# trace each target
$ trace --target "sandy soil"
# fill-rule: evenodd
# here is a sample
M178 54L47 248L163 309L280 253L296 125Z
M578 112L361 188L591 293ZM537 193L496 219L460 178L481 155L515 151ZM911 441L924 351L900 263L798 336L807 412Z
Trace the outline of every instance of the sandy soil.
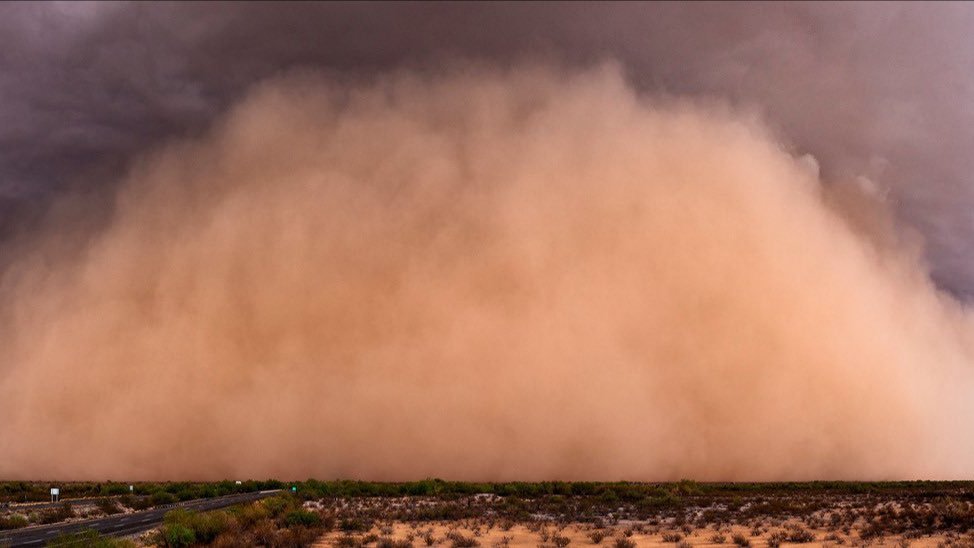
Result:
M360 538L372 534L397 540L401 539L412 540L413 546L419 548L428 546L423 534L431 530L435 546L445 548L453 545L446 535L451 531L456 531L464 536L476 539L480 546L486 548L509 546L521 546L556 547L553 535L569 538L569 546L596 546L589 536L595 529L589 524L574 524L561 528L547 526L548 540L544 540L542 531L533 531L522 525L516 525L505 531L498 527L477 530L454 523L412 524L396 523L392 525L392 535L386 527L385 533L377 526L367 533L354 535ZM641 547L665 547L676 548L677 542L664 542L663 533L680 533L684 542L696 547L735 547L731 536L741 532L750 542L752 547L766 547L770 531L765 531L759 536L752 535L750 530L740 527L725 527L719 533L726 537L723 543L716 543L712 537L718 533L712 529L698 529L686 535L678 531L662 530L654 534L633 533L628 538ZM862 541L853 530L849 536L837 531L838 539L824 540L831 532L822 530L811 530L818 541L802 544L807 547L872 546L931 548L951 543L946 535L905 540L897 537L886 537L881 540ZM606 534L600 545L606 548L614 548L616 539L625 538L626 524L620 524L603 530ZM345 533L333 532L323 536L314 546L332 548ZM971 546L970 539L965 538L961 544L955 537L954 546ZM795 546L783 542L780 546Z

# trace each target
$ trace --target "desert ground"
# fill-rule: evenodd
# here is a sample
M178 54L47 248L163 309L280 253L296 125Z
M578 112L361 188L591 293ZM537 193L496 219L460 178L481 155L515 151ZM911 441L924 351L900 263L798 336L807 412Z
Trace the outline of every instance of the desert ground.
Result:
M378 539L368 543L377 546L473 546L494 547L517 546L561 547L565 546L648 547L698 546L703 547L736 546L782 546L802 543L808 546L911 546L919 548L943 546L969 546L973 540L969 537L939 534L915 538L904 537L899 535L869 540L862 540L855 529L848 535L826 529L804 529L795 523L780 529L763 530L758 534L745 527L706 528L691 530L688 535L681 530L670 531L636 522L623 522L614 527L597 527L582 522L563 525L514 525L509 528L493 527L489 529L465 522L437 522L423 525L397 522L373 530L364 535L356 536L338 531L329 532L316 541L314 545L322 548L362 546L376 535ZM816 540L795 542L786 538L795 531L806 531Z
M753 489L731 484L719 487L683 482L660 487L660 491L595 488L598 494L578 495L548 494L536 497L502 496L483 494L458 498L426 497L372 497L308 501L304 507L334 517L332 530L322 535L314 545L347 548L370 545L382 548L404 548L408 546L496 547L511 546L610 546L621 548L636 546L777 546L799 544L819 546L974 546L974 509L971 490L961 484L918 483L884 487L846 484L806 487L758 486Z
M396 483L309 480L305 482L180 483L136 485L132 494L112 496L119 484L78 484L65 488L74 495L105 495L76 510L58 506L26 512L22 500L39 498L42 485L10 484L0 514L0 531L51 524L83 522L108 515L131 515L138 511L157 512L158 519L136 536L112 538L113 532L89 530L86 537L66 535L54 539L47 545L150 546L288 547L309 546L344 548L460 548L601 546L619 548L643 546L702 547L776 547L799 544L821 546L974 547L974 482L902 482L868 483L824 482L763 484L678 482L674 483L467 483L436 480ZM264 498L238 503L230 502L216 510L197 510L179 506L239 493L258 493Z

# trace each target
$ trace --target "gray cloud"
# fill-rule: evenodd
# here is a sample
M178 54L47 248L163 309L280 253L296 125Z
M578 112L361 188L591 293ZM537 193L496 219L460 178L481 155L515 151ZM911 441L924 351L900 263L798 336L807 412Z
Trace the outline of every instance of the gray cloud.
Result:
M541 56L569 64L586 64L605 58L618 58L637 87L680 95L715 96L761 112L783 141L818 158L827 179L866 175L888 190L901 225L918 229L925 239L934 279L943 287L961 296L974 292L974 221L969 213L974 202L971 150L974 145L974 50L968 38L974 26L974 8L961 4L628 4L208 4L12 4L0 8L0 232L26 231L56 195L66 192L86 194L85 208L108 212L112 183L133 155L174 137L198 133L253 83L299 65L358 75L401 66L433 66L452 56L504 65L527 56Z

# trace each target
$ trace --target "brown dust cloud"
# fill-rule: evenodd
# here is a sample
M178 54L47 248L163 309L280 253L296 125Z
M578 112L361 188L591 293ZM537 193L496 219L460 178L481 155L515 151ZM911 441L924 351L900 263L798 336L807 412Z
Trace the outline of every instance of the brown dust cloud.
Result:
M965 478L973 465L974 325L970 311L931 283L917 237L897 230L877 181L821 181L816 160L788 147L754 115L713 102L643 95L633 90L616 64L606 63L580 71L526 64L505 70L465 65L434 72L400 71L357 81L297 72L260 84L204 135L171 142L134 162L121 185L109 224L82 234L54 211L47 231L21 244L0 282L0 478L132 479L305 478L524 480L744 480Z

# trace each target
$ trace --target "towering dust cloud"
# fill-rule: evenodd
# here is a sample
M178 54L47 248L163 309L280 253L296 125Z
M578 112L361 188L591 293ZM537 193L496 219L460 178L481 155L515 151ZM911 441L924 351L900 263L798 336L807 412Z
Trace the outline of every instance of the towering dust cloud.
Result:
M786 150L759 122L715 105L642 97L632 91L613 64L575 73L535 66L504 71L467 67L436 75L403 72L356 84L305 74L264 83L203 139L173 144L136 164L121 189L111 226L84 238L80 249L40 237L3 273L0 334L0 477L137 478L305 477L507 479L750 479L967 477L974 453L970 431L973 339L970 313L934 288L912 252L893 235L867 235L858 223L819 181L813 161ZM868 196L851 200L861 218L882 218Z

